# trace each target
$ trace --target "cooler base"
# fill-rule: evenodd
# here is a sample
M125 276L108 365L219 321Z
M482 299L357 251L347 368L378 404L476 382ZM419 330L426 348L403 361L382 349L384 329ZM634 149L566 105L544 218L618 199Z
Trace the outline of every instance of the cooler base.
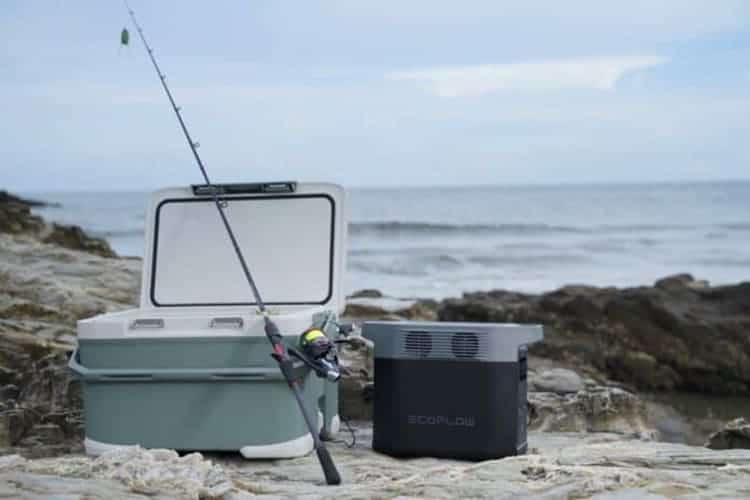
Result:
M313 441L311 436L309 434L286 442L269 445L243 446L238 451L243 457L249 459L273 459L294 458L306 455L313 450ZM86 454L92 456L98 456L111 451L136 447L137 445L123 445L99 442L88 437L84 439L84 446Z
M134 448L139 445L124 445L105 443L85 437L84 444L85 454L92 456L98 456L103 454L109 452L121 449Z
M265 445L255 445L241 446L238 451L245 459L279 459L300 457L309 454L313 449L313 439L308 433L298 438L283 442ZM115 450L134 447L139 445L122 445L102 442L86 437L84 441L84 447L87 455L96 456ZM336 415L332 419L328 433L330 440L338 433L340 426L340 416ZM318 430L321 431L323 427L323 414L318 411Z

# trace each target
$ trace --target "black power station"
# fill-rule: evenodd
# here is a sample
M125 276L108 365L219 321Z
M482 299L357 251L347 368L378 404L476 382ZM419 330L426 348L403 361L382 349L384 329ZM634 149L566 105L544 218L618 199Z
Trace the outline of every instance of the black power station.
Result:
M490 459L525 453L527 420L527 345L543 339L543 327L536 325L472 323L374 321L363 323L362 335L375 343L375 371L373 449L390 455L406 457L426 456L478 460Z

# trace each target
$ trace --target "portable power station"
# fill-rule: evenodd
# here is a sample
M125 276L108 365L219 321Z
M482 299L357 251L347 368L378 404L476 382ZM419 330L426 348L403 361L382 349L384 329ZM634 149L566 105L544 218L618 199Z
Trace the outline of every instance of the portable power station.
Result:
M375 343L374 367L375 371L373 449L390 455L406 457L425 456L477 460L490 459L525 453L527 446L527 345L542 340L544 331L540 325L473 323L373 321L363 323L362 335Z

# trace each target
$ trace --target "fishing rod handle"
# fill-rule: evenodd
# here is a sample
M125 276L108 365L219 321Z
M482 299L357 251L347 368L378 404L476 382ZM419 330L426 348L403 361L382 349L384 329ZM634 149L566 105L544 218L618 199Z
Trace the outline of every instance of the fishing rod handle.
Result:
M298 381L291 381L289 386L297 402L313 441L317 456L325 477L327 485L339 485L341 482L341 478L336 468L332 458L325 445L320 438L317 423L317 418L313 418L312 414L306 405L303 396L300 385Z
M341 478L336 468L328 449L322 444L315 449L324 474L327 485L341 485Z

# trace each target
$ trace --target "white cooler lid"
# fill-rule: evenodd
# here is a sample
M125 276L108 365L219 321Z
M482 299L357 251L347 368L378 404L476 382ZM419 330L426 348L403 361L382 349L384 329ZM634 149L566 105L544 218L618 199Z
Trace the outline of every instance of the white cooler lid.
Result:
M342 288L346 246L345 195L343 188L333 184L270 183L241 185L235 184L218 185L225 192L219 197L225 204L225 211L262 298L268 306L326 306L341 311L345 305ZM193 187L163 189L154 193L147 211L146 236L141 296L141 308L168 308L254 306L255 302L212 197Z

